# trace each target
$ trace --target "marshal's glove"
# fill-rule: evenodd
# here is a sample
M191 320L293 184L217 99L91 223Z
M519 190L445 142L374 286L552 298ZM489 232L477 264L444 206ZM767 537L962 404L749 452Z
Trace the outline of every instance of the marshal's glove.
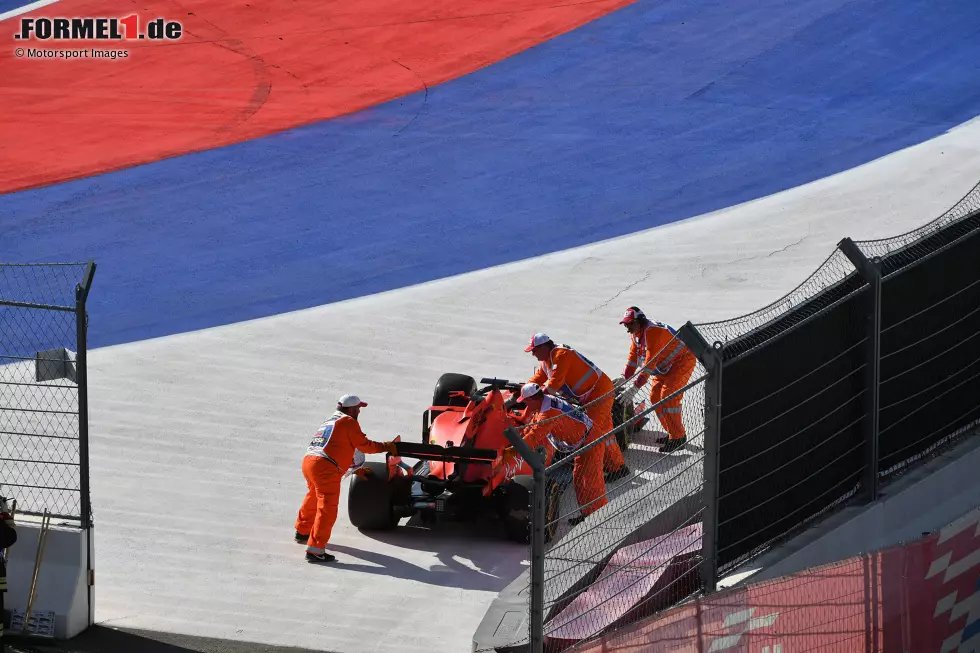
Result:
M639 393L643 386L642 383L638 385L639 379L637 381L627 386L620 395L620 399L625 402L632 402L635 396Z
M365 466L359 468L354 471L354 475L358 477L363 480L367 480L372 474L371 469Z
M397 443L393 441L387 441L381 443L384 448L385 452L393 456L398 456L397 447Z
M501 453L501 465L506 466L510 465L515 461L518 456L516 451L513 446L508 446L503 449Z

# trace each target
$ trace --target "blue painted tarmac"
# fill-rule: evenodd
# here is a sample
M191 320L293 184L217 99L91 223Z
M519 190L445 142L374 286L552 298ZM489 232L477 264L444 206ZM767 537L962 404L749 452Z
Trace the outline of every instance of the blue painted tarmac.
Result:
M774 0L642 1L468 76L366 111L247 142L55 186L0 196L0 251L4 260L22 262L96 259L99 267L91 297L90 346L97 347L194 330L363 296L561 250L658 226L775 193L842 171L938 135L980 114L980 19L976 0L940 3L906 0Z

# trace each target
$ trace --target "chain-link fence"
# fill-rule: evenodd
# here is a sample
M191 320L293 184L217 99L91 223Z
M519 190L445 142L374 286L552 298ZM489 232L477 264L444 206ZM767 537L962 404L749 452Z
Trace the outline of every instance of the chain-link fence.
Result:
M572 649L573 653L727 651L861 653L872 651L974 651L978 634L975 607L980 591L976 568L968 563L980 553L980 532L975 528L980 518L979 508L941 530L915 541L856 556L770 580L725 590L690 602Z
M910 232L889 238L855 242L868 259L878 258L883 259L899 254L891 260L910 262L922 257L933 251L930 245L937 237L941 242L962 234L964 229L969 229L969 218L975 218L980 211L980 182L950 209L932 221Z
M556 652L585 645L694 596L714 593L719 579L849 500L875 501L879 485L974 430L980 420L980 184L949 211L918 230L894 238L856 243L846 237L813 275L786 296L763 309L732 320L685 326L653 358L680 346L696 363L598 391L571 412L543 403L545 418L509 435L518 450L524 438L540 455L525 447L522 454L535 469L531 571L525 592L530 616L527 641L512 650ZM617 473L619 451L625 452L626 468ZM583 438L583 416L592 430ZM836 609L848 604L842 595Z
M666 344L651 352L629 379L591 378L592 390L579 397L568 391L564 398L542 394L526 399L531 421L510 433L511 441L529 445L524 455L537 458L536 491L543 501L532 506L532 570L526 590L531 616L527 642L533 650L559 651L604 631L673 605L701 589L702 509L706 370L675 333Z
M630 407L631 398L622 397L616 407L635 416L581 450L554 463L547 469L547 480L563 499L544 527L560 538L545 552L544 651L555 652L591 638L609 628L623 625L671 606L700 590L699 562L702 545L702 498L704 451L704 370L698 364L668 381L647 381L639 387L638 405ZM625 444L626 469L620 478L609 453L621 450L619 442ZM671 437L683 443L677 450L667 446ZM600 400L596 409L609 411L608 405ZM589 467L603 472L588 474Z
M0 264L0 495L16 498L19 514L41 514L46 511L55 517L79 521L84 527L90 523L87 439L86 329L85 304L96 266L90 262L73 264Z

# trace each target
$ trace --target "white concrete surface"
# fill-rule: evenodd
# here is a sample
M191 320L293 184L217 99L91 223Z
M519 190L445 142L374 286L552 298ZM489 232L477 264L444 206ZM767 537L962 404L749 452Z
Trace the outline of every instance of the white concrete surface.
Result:
M313 567L302 561L302 547L292 542L293 519L305 489L298 467L308 438L340 394L354 391L371 404L361 416L366 432L375 439L418 438L420 415L438 375L447 371L524 379L534 362L522 349L529 334L540 329L579 348L615 375L625 360L629 342L617 320L625 307L636 302L651 315L674 324L732 317L763 306L798 285L846 235L857 239L891 236L916 227L945 211L980 179L980 122L973 122L935 140L807 186L693 220L573 250L388 293L236 325L92 351L90 357L93 500L98 529L96 619L111 625L307 647L347 653L469 650L472 635L494 595L523 569L526 550L489 533L431 533L404 527L386 537L370 537L351 528L342 509L331 547L340 560L335 567Z
M90 602L88 550L90 539L94 542L95 532L64 525L52 518L44 542L40 564L37 568L37 576L34 601L31 607L32 616L47 611L54 611L55 637L70 638L86 629L92 623L94 602ZM26 613L37 558L41 519L19 515L15 520L18 541L8 550L8 590L4 598L5 610Z

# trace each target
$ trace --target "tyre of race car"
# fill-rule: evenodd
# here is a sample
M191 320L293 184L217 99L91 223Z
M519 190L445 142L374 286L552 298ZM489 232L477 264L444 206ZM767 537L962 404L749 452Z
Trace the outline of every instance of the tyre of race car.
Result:
M431 406L458 406L465 407L469 402L468 397L479 388L476 381L472 376L455 373L446 373L440 376L435 386ZM464 391L467 397L450 397L450 392Z
M615 399L612 410L613 425L615 429L635 416L635 409L631 401L624 402L619 399ZM616 437L618 443L621 451L625 452L630 444L633 436L637 430L637 426L633 424L617 432Z
M363 466L370 469L371 473L366 479L353 475L348 495L348 513L351 524L357 528L367 530L389 529L398 523L394 516L392 502L393 493L389 483L387 465L383 462L368 462Z
M531 500L533 493L533 477L529 475L517 475L505 485L500 515L507 538L518 543L529 543L531 534ZM546 482L545 514L547 526L545 532L545 542L551 542L558 527L559 508L561 492L559 486L552 478Z

